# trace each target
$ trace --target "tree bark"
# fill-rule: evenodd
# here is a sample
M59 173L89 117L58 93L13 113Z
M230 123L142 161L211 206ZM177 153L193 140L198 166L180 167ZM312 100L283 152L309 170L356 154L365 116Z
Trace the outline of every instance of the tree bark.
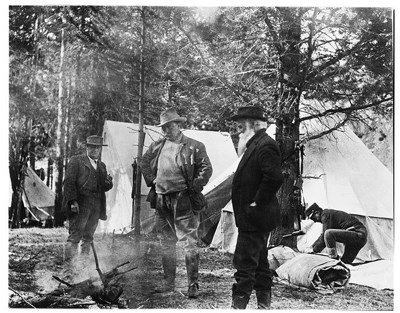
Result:
M284 8L280 8L283 18L283 22L279 33L281 37L281 42L286 44L280 56L281 64L279 102L279 114L280 118L276 121L276 138L277 142L280 147L282 156L282 169L284 177L284 181L278 194L280 200L282 212L282 225L272 234L270 243L273 245L283 244L295 249L297 248L297 242L296 237L290 237L282 240L282 235L290 234L295 230L299 229L300 221L297 214L300 199L296 185L297 181L300 177L299 159L296 144L299 140L299 123L297 122L299 115L299 91L298 87L299 79L300 58L299 43L301 39L301 14L290 9Z
M143 149L145 137L145 134L143 130L143 114L144 110L145 76L145 69L144 52L145 44L146 26L145 13L146 7L143 7L141 11L142 21L141 42L140 65L140 79L139 102L139 120L138 141L137 160L141 160L143 153ZM133 209L134 235L139 236L140 234L140 222L141 200L141 179L142 175L139 167L137 167L136 176L136 186Z
M62 205L62 188L64 169L65 133L64 98L64 91L63 87L64 81L64 29L62 29L61 32L60 65L59 76L58 104L57 125L57 132L56 155L56 163L58 175L57 176L56 186L55 209L55 222L56 226L61 226L63 223L63 217L61 213Z

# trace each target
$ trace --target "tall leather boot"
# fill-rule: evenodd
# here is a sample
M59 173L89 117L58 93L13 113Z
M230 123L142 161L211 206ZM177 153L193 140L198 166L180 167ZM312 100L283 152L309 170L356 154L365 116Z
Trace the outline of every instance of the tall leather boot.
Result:
M88 256L90 255L92 249L91 247L91 243L86 242L82 242L81 245L81 254Z
M155 288L155 292L161 293L172 292L175 290L175 286L176 270L177 264L176 251L174 247L170 247L172 251L164 252L163 251L162 258L162 264L164 275L161 284L162 285Z
M83 270L89 267L90 268L96 268L96 266L94 261L95 260L91 261L91 255L93 255L92 246L91 248L91 243L83 241L80 246L81 248L80 254L78 260L78 266L80 270Z
M271 289L267 290L256 291L257 305L258 309L265 309L269 310L271 305Z
M188 282L188 297L191 298L197 298L198 296L199 285L198 284L199 259L199 253L194 253L196 254L186 254L185 256L185 260L187 272Z
M246 309L250 297L248 295L244 294L239 294L237 291L236 284L233 284L232 289L232 303L231 308L234 309L239 309L243 310Z
M78 250L78 243L68 242L67 242L65 246L64 263L64 264L71 265L71 262L72 264L74 258L77 256Z
M176 268L177 261L175 256L167 255L163 255L162 260L163 269L164 273L163 286L163 292L173 292L175 289Z
M76 265L76 261L78 250L78 244L76 243L68 242L65 244L64 259L64 264L62 272L62 276L67 280L72 279L75 274L74 269L75 271Z

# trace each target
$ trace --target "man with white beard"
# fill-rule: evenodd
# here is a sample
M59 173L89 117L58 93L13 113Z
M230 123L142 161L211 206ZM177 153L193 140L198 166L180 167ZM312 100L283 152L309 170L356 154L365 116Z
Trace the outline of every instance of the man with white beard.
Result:
M258 120L254 120L246 119L248 120L243 120L242 123L238 123L237 127L238 129L239 134L238 151L238 156L240 156L244 153L246 149L246 145L249 139L251 139L254 135L256 130L262 129L266 129L268 125L267 126L267 122Z
M232 184L232 202L236 225L238 229L238 235L236 247L233 259L233 264L237 271L234 275L236 281L232 288L232 309L246 309L252 291L256 290L257 304L259 309L269 309L271 302L272 273L269 269L267 243L270 232L280 224L280 207L276 195L283 181L281 166L281 155L277 143L266 133L267 121L260 107L250 106L239 108L237 115L230 118L237 122L238 131L240 131L238 151L239 155L243 154L242 158L235 173Z

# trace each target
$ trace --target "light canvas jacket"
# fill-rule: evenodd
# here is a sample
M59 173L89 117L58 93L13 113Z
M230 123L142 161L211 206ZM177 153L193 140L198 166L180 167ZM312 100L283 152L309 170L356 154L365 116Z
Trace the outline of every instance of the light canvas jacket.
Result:
M208 183L213 171L211 163L206 151L205 145L201 142L186 136L183 134L180 142L177 163L180 167L189 187L192 186L196 192L201 192L204 186ZM157 175L157 170L159 155L167 139L163 138L152 143L138 164L148 187L152 187L147 200L151 202L151 207L155 207L153 196L154 196L154 181Z

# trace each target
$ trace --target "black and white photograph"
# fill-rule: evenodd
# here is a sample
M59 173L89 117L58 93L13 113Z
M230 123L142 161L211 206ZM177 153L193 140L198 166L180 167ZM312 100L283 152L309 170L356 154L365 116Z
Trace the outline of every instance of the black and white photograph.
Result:
M8 13L8 66L4 70L8 108L4 114L4 146L8 145L8 159L3 182L8 185L8 221L3 238L5 286L8 297L2 304L5 310L26 309L280 310L395 311L395 168L395 94L395 7L384 2L371 5L297 3L207 2L58 3L8 3L4 8Z

